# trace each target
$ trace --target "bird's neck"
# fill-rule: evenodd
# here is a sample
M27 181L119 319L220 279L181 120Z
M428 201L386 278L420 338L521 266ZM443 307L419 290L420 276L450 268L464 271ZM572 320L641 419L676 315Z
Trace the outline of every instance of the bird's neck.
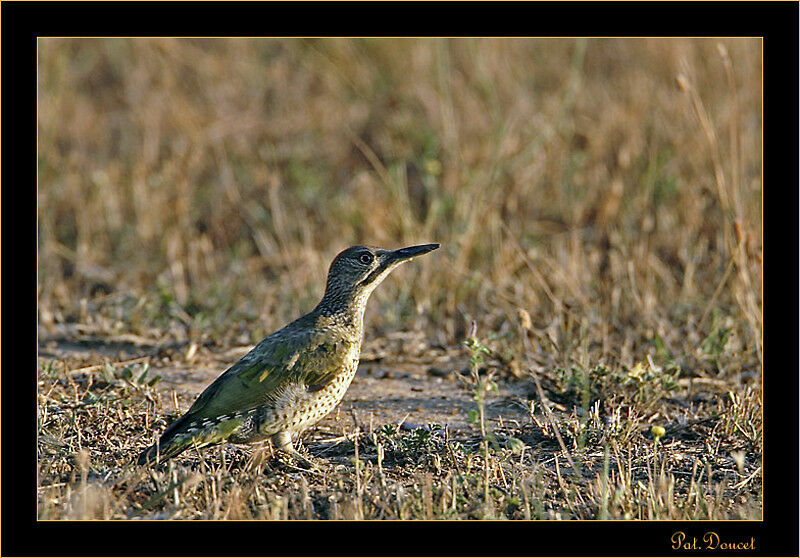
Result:
M356 337L361 338L363 331L363 319L367 300L370 293L364 293L360 296L355 296L351 293L327 290L321 301L313 311L314 314L328 319L339 327L349 329Z

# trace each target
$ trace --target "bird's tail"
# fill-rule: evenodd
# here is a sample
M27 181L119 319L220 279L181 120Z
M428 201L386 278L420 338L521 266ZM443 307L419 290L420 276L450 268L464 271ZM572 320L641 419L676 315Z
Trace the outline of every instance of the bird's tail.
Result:
M219 421L190 419L185 416L168 427L157 443L151 446L141 453L137 461L137 465L152 465L162 463L193 447L200 448L218 443L227 438L238 422L230 420L223 422Z
M193 442L192 437L186 436L179 440L174 440L165 444L160 441L146 449L140 454L137 460L137 465L154 465L159 464L178 455L193 446Z
M139 456L137 462L138 465L152 465L159 464L180 454L194 445L197 432L192 426L190 422L185 415L168 426L157 442L142 452Z

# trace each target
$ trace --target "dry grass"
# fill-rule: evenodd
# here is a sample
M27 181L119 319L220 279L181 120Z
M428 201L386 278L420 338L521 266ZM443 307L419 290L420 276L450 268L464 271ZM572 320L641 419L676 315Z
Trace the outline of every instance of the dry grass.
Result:
M759 518L761 511L761 44L756 40L65 40L39 40L39 512L41 518L279 518ZM164 377L176 366L207 364L223 349L255 342L313 305L321 292L327 264L337 251L356 242L391 247L426 241L442 242L437 262L404 269L377 290L366 313L367 340L401 329L424 332L425 350L460 347L473 320L478 331L471 349L484 345L482 371L462 377L454 360L444 369L476 394L476 413L493 398L479 387L486 382L531 387L526 421L477 423L457 431L433 427L392 431L389 423L367 426L345 415L341 432L314 431L305 439L310 452L330 465L323 477L299 473L262 454L231 447L188 456L160 471L131 470L126 464L175 411L171 391L136 379L143 362ZM148 356L130 367L96 365L121 359L122 348L129 358ZM53 343L84 345L70 354L47 349ZM657 444L649 431L660 424L667 431ZM181 410L191 403L189 394L177 393Z

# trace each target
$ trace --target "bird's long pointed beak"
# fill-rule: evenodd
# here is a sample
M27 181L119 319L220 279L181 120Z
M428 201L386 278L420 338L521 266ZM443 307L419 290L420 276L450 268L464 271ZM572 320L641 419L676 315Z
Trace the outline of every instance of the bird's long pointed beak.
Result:
M380 249L376 249L376 253L380 259L379 264L367 277L362 280L359 284L363 286L376 284L383 280L389 272L406 261L439 248L440 244L434 243L407 247L392 251Z
M403 248L390 252L387 259L392 262L398 261L403 261L432 251L440 247L440 243L434 243L430 244L418 245Z

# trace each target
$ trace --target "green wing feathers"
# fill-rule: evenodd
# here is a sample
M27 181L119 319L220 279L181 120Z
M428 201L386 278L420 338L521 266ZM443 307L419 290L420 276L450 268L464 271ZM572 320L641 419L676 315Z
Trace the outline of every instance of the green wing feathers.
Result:
M189 410L190 414L209 418L258 407L273 402L287 385L304 385L311 391L318 390L332 381L341 371L344 360L343 353L351 351L350 344L344 341L337 342L308 340L311 342L301 344L302 349L293 350L292 344L276 344L265 347L258 346L207 388Z

